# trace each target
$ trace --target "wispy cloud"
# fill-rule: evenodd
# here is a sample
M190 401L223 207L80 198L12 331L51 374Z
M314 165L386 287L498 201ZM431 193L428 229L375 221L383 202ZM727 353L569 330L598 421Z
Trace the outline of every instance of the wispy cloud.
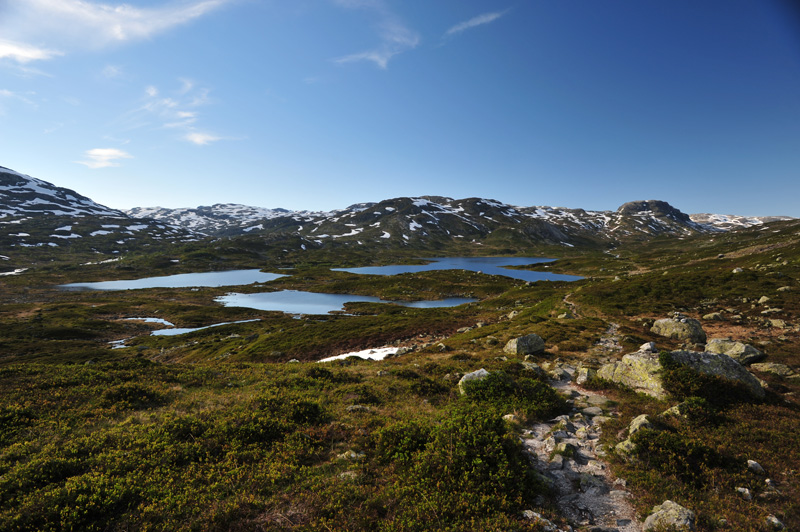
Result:
M111 79L117 78L123 75L123 69L115 65L108 65L104 67L102 72L102 76L106 78Z
M26 43L44 42L51 46L55 45L61 50L92 48L101 48L109 45L147 39L180 25L189 23L235 0L210 0L174 1L159 7L137 7L123 3L108 4L90 0L25 0L13 2L4 11L0 26L0 34L14 41L0 41L0 57L10 57L19 62L48 59L64 53Z
M388 68L388 63L394 56L417 47L420 41L419 34L405 26L395 14L391 12L382 0L335 0L336 4L342 7L352 9L368 9L378 18L377 28L381 43L373 49L348 55L333 60L340 64L362 61L370 61L376 64L379 68L384 69Z
M183 138L188 141L196 145L202 146L210 144L217 141L222 140L222 137L211 134L196 131L187 133Z
M25 64L34 61L49 59L56 56L63 55L63 53L58 51L48 49L10 41L6 40L0 40L0 59L10 59L18 63Z
M450 28L445 32L444 37L448 38L473 28L493 22L505 15L509 11L508 9L503 11L486 13L479 15L468 20L455 25Z
M91 169L97 169L109 167L116 167L121 165L116 160L123 159L129 159L134 157L123 150L113 148L98 148L85 151L86 160L73 162L84 165Z
M158 129L169 129L177 132L179 139L202 146L227 138L197 128L196 124L200 119L200 108L213 103L209 89L198 85L191 79L179 78L180 87L163 91L152 85L145 87L143 100L138 107L127 113L119 120L126 130L131 130L147 127Z

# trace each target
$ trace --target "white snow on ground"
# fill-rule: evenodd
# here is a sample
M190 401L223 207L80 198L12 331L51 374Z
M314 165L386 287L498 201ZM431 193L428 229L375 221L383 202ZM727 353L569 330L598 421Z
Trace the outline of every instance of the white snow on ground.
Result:
M97 262L91 262L80 264L85 266L89 265L93 265L106 264L120 261L122 257L115 257L117 258L113 258Z
M143 321L147 323L158 323L170 327L174 327L174 324L166 320L160 318L146 317L133 317L131 318L124 318L124 320L129 321Z
M255 230L263 230L264 228L263 224L259 224L254 226L253 226L243 229L244 232L249 232Z
M344 234L340 235L334 235L333 238L340 238L345 237L354 236L360 233L365 229L363 228L355 228L349 233Z
M97 236L113 234L113 232L112 231L102 230L98 230L93 232L88 236L93 236L91 237Z
M69 225L58 228L56 228L55 231L63 231L67 232L68 231L72 231L72 225Z
M17 275L29 269L27 268L20 268L14 270L10 272L0 273L0 276L8 276Z
M415 231L422 228L422 226L413 220L411 220L409 224L409 228L411 231Z
M396 347L383 347L385 348L369 349L355 352L351 352L318 360L317 363L329 362L337 360L343 360L351 356L354 356L371 360L382 360L388 356L393 355L400 349Z
M383 233L380 238L386 239L391 238L391 234L387 232L383 232Z
M0 259L5 260L10 260L10 258L6 256L2 255L0 255Z
M54 238L69 239L82 238L82 235L74 234L76 233L72 233L68 235L50 235L50 237Z
M137 224L135 225L131 225L126 227L127 230L132 231L139 231L148 228L149 226L145 224Z

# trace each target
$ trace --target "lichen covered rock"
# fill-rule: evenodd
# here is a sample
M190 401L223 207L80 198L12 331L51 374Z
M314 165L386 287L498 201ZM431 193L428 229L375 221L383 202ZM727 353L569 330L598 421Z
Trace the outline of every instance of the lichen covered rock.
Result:
M643 528L643 532L666 530L695 531L695 516L694 512L670 500L666 500L663 504L653 507L653 513L646 518Z
M623 356L621 361L605 365L598 370L598 377L622 384L640 392L659 398L666 398L667 394L663 386L661 375L662 366L657 353L641 351ZM676 363L690 367L696 371L744 384L754 397L763 398L765 394L763 387L757 378L750 373L740 364L727 355L706 352L684 351L679 350L671 352L672 358Z
M651 331L655 334L666 337L701 344L706 342L706 334L699 321L677 313L673 318L658 319L652 326Z
M750 345L724 338L714 338L707 342L705 350L708 352L727 355L743 365L747 365L764 359L766 356L762 351Z
M658 374L661 369L658 354L650 352L640 352L624 355L621 361L605 365L598 370L597 377L625 385L637 391L659 398L664 398L666 394Z

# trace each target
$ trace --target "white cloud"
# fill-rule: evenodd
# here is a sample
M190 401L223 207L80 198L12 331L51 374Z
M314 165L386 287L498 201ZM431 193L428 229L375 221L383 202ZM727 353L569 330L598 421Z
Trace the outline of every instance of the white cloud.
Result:
M158 89L153 86L149 86L145 88L145 92L149 97L153 98L157 96L158 94Z
M213 142L217 141L222 140L222 138L211 134L199 132L191 132L186 134L183 138L188 141L194 144L199 145L207 145Z
M0 40L0 59L7 58L23 64L33 61L50 59L55 56L63 55L62 52L57 51L14 42L6 40Z
M121 166L116 160L133 158L133 156L126 152L115 148L97 148L86 151L85 156L88 160L74 162L87 166L88 168L95 169Z
M137 7L123 3L110 4L89 0L11 0L0 21L0 34L15 41L0 41L0 57L11 57L20 62L45 59L62 54L51 50L20 43L40 42L55 43L61 48L101 48L112 44L148 39L182 24L189 23L235 0L211 0L173 1L158 7Z
M381 42L377 47L371 50L356 53L335 59L338 64L362 61L373 61L380 69L386 69L390 60L395 56L418 46L420 39L419 34L405 26L386 6L381 0L334 0L337 5L351 9L367 9L373 12L379 20L377 26Z
M102 70L102 75L106 78L111 79L119 77L123 74L123 70L119 67L115 65L108 65Z
M450 37L461 33L472 28L493 22L506 14L509 10L487 13L479 15L468 20L455 25L450 28L445 32L444 37Z

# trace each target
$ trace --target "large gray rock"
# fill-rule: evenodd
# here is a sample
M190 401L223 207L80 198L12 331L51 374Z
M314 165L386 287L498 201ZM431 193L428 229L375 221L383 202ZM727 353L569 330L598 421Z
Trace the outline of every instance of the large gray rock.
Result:
M542 353L545 349L545 344L543 339L539 336L535 334L529 334L527 335L510 340L505 346L503 350L507 353L512 354L524 355Z
M737 381L745 385L750 392L756 397L761 398L765 397L765 392L759 380L740 364L727 355L705 352L683 351L674 351L670 353L674 361L690 367L699 372L733 381Z
M482 380L489 376L489 372L483 368L466 374L459 380L458 384L459 392L463 395L467 393L465 385L467 382L475 380L477 381Z
M724 338L715 338L707 341L705 349L708 352L727 355L743 365L748 365L754 362L758 362L766 357L764 353L758 349L750 345Z
M663 504L653 507L653 513L646 518L643 528L643 532L666 530L695 531L695 516L694 512L670 500L666 500Z
M598 377L625 385L637 391L659 398L665 398L667 394L663 387L660 373L662 369L658 354L641 351L623 356L621 361L605 365L598 370ZM763 398L765 393L758 379L750 373L744 367L727 355L705 352L683 351L673 351L671 354L674 361L690 367L698 372L721 377L728 380L742 382L755 397Z
M699 321L676 313L675 317L656 320L651 328L651 332L662 336L701 344L706 342L706 335Z

